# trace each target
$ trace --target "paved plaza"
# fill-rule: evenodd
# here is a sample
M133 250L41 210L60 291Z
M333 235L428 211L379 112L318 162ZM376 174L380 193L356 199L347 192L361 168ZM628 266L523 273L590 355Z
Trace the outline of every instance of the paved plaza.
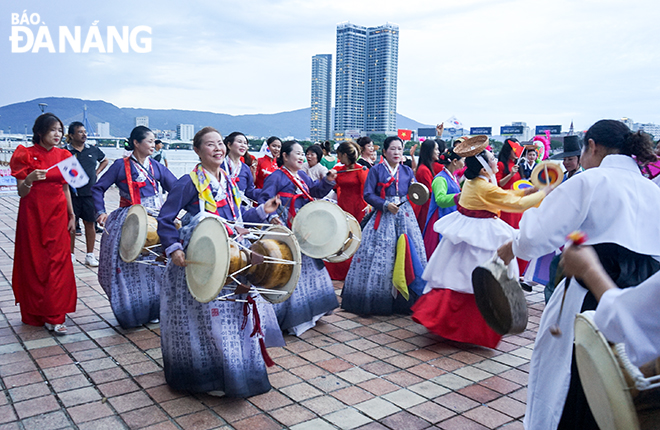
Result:
M0 429L217 429L262 430L289 428L298 430L353 429L522 429L530 357L543 306L543 293L537 286L533 293L526 294L530 315L527 331L520 335L506 336L495 350L450 342L431 334L408 317L398 316L364 318L341 310L322 318L316 327L298 338L285 335L286 347L268 349L276 365L269 369L269 378L273 388L270 392L245 399L220 398L170 390L164 379L158 324L127 330L120 329L106 296L98 283L96 270L84 266L84 237L77 237L75 271L78 290L77 311L67 317L68 336L55 337L42 328L22 324L11 288L16 216L19 198L0 197L0 377L3 393L0 397ZM117 207L118 198L115 190L106 196L109 209ZM336 293L340 295L342 282L335 282ZM96 255L100 238L97 234Z

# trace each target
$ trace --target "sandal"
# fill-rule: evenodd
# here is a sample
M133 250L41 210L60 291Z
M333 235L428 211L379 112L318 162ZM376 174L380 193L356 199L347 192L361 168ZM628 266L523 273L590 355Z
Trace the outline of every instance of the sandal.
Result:
M45 323L44 325L48 330L52 332L56 335L59 336L63 336L67 334L67 328L64 324L60 324L52 325L54 324Z

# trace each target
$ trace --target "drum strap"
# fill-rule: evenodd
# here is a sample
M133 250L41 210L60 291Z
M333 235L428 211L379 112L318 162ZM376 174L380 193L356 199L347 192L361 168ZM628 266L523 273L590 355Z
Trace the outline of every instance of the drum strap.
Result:
M146 182L134 182L132 178L130 160L127 156L124 160L125 171L126 177L126 181L128 188L130 197L130 201L122 197L120 200L120 207L128 207L134 204L141 204L141 199L140 188L146 186Z
M304 181L296 179L293 175L288 169L281 167L280 169L290 180L297 188L301 190L302 195L303 195L312 202L314 199L309 193L309 189L307 185Z
M385 199L386 195L386 189L391 185L398 179L397 176L392 176L388 182L384 183L377 183L377 188L382 186L380 193L380 197L384 199ZM377 230L379 226L380 220L382 216L383 212L383 210L379 209L376 215L376 217L374 225L374 230Z
M258 336L261 352L265 363L268 367L272 367L275 364L269 355L266 348L264 340L264 335L261 326L260 316L258 310L257 305L252 296L248 295L247 297L247 301L244 305L243 314L244 318L241 329L244 330L247 324L249 314L252 313L253 317L253 325L254 327L250 337Z
M314 201L314 198L309 194L309 190L306 183L303 181L299 181L294 177L290 171L285 168L280 168L281 171L286 175L296 188L301 190L301 194L298 194L282 192L278 193L279 197L291 198L289 206L289 215L287 221L288 226L291 227L291 224L296 214L295 203L296 200L301 197L305 197L310 201Z
M283 192L279 192L277 195L284 198L290 198L289 208L287 220L287 224L290 229L292 222L296 214L295 202L298 198L303 197L303 194L295 194Z

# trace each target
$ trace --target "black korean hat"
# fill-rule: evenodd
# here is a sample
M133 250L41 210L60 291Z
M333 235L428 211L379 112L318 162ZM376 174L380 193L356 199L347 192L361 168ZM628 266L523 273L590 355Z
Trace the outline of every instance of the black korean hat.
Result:
M581 156L582 148L578 136L571 135L569 136L565 136L563 140L563 152L554 155L549 158L551 159L562 159L574 156Z

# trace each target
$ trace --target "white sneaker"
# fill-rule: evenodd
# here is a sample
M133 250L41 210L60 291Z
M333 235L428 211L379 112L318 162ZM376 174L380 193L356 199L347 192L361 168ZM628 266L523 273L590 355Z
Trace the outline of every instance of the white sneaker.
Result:
M88 266L93 267L97 267L99 266L99 262L98 261L95 257L93 253L87 253L85 259L85 264Z
M73 264L74 262L74 265L77 261L74 253L71 253L71 258Z

